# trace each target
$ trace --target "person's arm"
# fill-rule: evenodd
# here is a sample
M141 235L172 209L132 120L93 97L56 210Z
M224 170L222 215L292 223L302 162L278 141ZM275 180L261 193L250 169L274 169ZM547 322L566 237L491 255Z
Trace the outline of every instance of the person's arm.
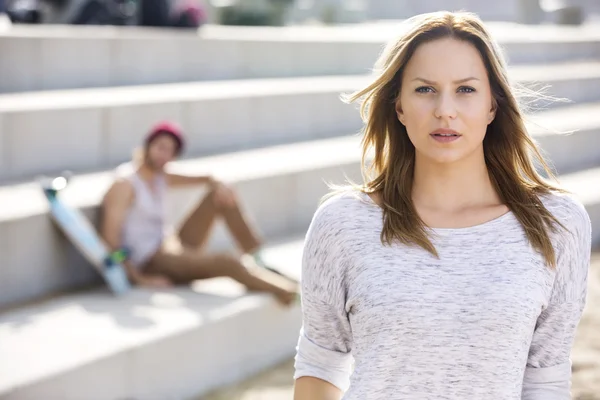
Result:
M173 173L166 173L167 184L172 187L177 187L195 185L201 185L206 184L214 186L219 182L209 175L192 176L184 175Z
M107 245L112 251L116 251L122 248L121 238L123 226L128 210L131 205L134 198L134 193L133 188L129 182L123 180L119 180L113 184L104 197L102 204L102 219L100 229L100 234ZM155 287L167 287L171 284L166 277L156 276L152 276L142 273L126 260L123 264L129 279L133 284Z
M183 175L172 173L166 173L167 185L174 188L187 186L200 185L209 185L212 190L216 190L216 194L215 201L219 204L227 207L235 205L235 197L233 191L222 182L210 175L192 176Z
M343 392L338 388L329 382L313 377L306 376L297 379L295 383L294 392L294 400L307 400L311 399L318 400L341 400Z
M303 323L298 344L295 366L295 377L294 400L339 400L348 388L352 361L351 351L352 347L352 339L351 328L345 306L346 293L344 264L339 245L339 233L336 229L332 211L326 205L315 214L305 240L302 264L302 303Z
M112 252L118 250L122 247L121 239L122 231L128 208L131 206L134 196L134 192L130 183L123 180L119 180L114 183L106 193L102 203L102 218L100 228L100 235L108 246ZM134 282L138 280L138 271L134 268L127 261L123 263L130 280Z
M589 218L582 206L574 209L567 226L570 232L564 234L564 239L557 249L557 270L549 304L538 317L530 348L523 384L522 400L571 400L571 362L570 355L576 330L584 308L587 290L587 278L590 260L591 246L591 226Z

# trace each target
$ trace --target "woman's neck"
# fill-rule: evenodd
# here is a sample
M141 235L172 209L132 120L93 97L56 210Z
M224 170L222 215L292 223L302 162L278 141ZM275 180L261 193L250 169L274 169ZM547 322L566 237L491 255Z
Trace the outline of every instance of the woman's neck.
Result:
M154 170L145 164L143 164L138 167L137 172L138 176L144 180L150 182L152 182L158 174L158 172Z
M453 163L436 163L416 155L412 195L415 205L422 208L452 213L456 212L467 211L472 208L486 207L503 204L500 199L490 179L483 155L479 157L474 157Z

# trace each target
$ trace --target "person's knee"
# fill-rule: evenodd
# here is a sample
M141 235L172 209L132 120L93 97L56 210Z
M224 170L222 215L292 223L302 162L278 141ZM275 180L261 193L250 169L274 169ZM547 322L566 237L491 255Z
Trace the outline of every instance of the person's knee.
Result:
M211 201L214 208L218 211L222 211L231 208L235 208L238 203L238 199L237 195L233 189L228 188L229 193L233 200L229 202L223 202L219 200L219 188L214 188L209 190L211 191L207 194L207 198Z

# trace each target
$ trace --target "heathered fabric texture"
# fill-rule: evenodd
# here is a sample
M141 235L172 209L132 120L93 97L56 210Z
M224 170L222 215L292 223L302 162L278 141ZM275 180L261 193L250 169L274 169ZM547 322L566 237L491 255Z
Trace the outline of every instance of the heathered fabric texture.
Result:
M591 223L583 206L571 196L554 194L542 199L549 210L570 232L562 230L551 236L557 253L557 269L551 269L530 245L519 222L511 212L481 225L458 229L431 229L431 238L439 254L439 259L419 247L396 244L385 246L381 244L382 211L365 193L344 193L331 198L318 208L307 234L303 256L302 285L303 326L297 349L295 378L311 376L330 382L345 391L343 400L570 400L571 361L570 353L574 336L585 302L591 243Z

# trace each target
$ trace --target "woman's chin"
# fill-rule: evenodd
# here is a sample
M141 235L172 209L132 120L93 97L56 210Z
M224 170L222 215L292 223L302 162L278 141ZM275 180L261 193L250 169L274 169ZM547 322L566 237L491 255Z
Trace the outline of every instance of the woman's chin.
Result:
M436 164L450 164L457 163L467 158L466 156L460 152L452 151L445 151L441 152L437 151L426 155L424 158L424 161Z

